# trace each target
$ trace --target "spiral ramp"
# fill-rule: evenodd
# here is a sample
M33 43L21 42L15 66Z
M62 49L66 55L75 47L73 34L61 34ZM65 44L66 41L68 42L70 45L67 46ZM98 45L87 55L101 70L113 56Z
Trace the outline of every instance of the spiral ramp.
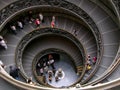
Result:
M81 24L81 22L79 23L78 16L70 18L66 16L62 15L56 15L56 23L55 28L56 28L60 29L69 33L75 37L81 43L84 48L86 56L89 55L92 57L97 56L100 60L94 65L92 69L89 73L84 72L81 76L81 80L77 83L81 83L81 90L98 90L107 89L109 90L111 87L111 90L115 88L117 90L119 90L119 72L120 74L119 65L120 59L119 54L120 50L119 47L120 33L119 22L113 20L111 13L105 11L106 8L110 9L112 13L115 13L116 19L119 19L119 14L118 14L110 8L105 5L101 6L100 7L96 0L66 0L64 5L66 5L66 3L81 8L93 21L97 27L93 27L93 30L91 31L92 24L88 26L84 25ZM9 66L11 65L15 65L15 57L16 49L18 46L20 41L28 34L36 29L35 25L30 23L26 22L23 30L19 31L17 35L14 35L8 32L2 33L5 28L7 32L9 29L4 27L7 21L7 20L12 14L8 17L4 16L4 12L6 16L5 7L7 11L10 4L10 6L11 6L15 4L19 5L19 0L0 0L0 11L2 23L1 24L1 33L7 42L8 48L7 50L0 50L0 58L2 61L6 66L5 71L9 72ZM32 76L34 80L35 79L32 72L30 72L32 67L32 61L37 53L38 53L46 48L52 48L54 47L65 50L65 51L70 52L76 63L77 64L79 65L80 61L79 60L81 57L78 50L71 45L67 47L70 43L59 39L61 41L54 40L54 45L49 41L53 40L52 38L47 40L47 42L42 41L41 40L42 44L39 42L32 43L28 48L24 50L24 53L22 59L23 60L22 64L24 72L28 77ZM47 88L44 86L39 85L35 87L34 86L26 85L24 78L24 77L21 76L21 80L23 83L16 81L10 77L1 73L1 82L0 84L1 90L16 90L22 88L22 90L24 89L28 89L32 88L36 90L38 89L43 90L50 89L52 88ZM50 27L51 17L51 12L49 16L49 14L45 16L45 23L41 24L41 28L47 27ZM56 5L59 9L60 8L58 3L60 3L60 0L53 0L49 1L45 0L38 0L38 2L45 2L49 4L53 7L52 5ZM94 33L94 28L98 27L96 28L98 28L100 36L101 36L101 43L97 43L96 37ZM112 8L114 8L117 2L117 0L110 0L114 7ZM102 52L99 56L98 44L100 44L103 48L99 50ZM63 89L73 89L76 87L74 86L73 86L69 88L63 87ZM26 3L31 2L33 3L33 0L30 0ZM59 12L55 11L53 12L59 14ZM68 9L72 12L75 12L71 10L73 9ZM116 7L117 12L120 12ZM78 31L75 34L74 30ZM62 4L65 1L61 1ZM73 8L77 10L79 8ZM27 64L28 68L25 68ZM92 87L88 87L92 85L94 86ZM25 2L25 0L20 1L23 2L21 1ZM62 45L64 43L66 46ZM101 84L99 87L99 83ZM117 83L113 82L116 81ZM119 0L118 3L120 3ZM119 4L118 7L120 7ZM83 22L85 18L81 18L84 19ZM86 20L85 23L87 23ZM14 19L15 15L13 18Z

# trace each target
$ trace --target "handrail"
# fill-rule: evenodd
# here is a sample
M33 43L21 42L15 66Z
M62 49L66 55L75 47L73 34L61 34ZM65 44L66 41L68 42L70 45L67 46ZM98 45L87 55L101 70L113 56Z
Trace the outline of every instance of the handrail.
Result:
M32 89L33 90L40 90L38 89L43 90L60 90L60 88L54 88L56 89L52 88L44 87L40 86L36 86L25 83L14 79L10 76L9 75L0 65L0 77L14 85L20 88L27 89L28 90ZM120 78L117 79L106 83L104 83L98 84L94 86L89 86L77 88L77 89L82 90L98 90L107 89L120 85ZM70 87L72 88L65 88L61 90L76 90L76 88L74 87ZM119 59L120 61L120 58Z
M47 2L44 2L43 1L42 4L45 4L46 6L46 3L47 3L47 4L47 5L55 6L55 7L59 7L59 5L61 9L62 8L66 9L69 8L67 9L73 13L75 13L78 17L82 18L82 19L91 29L96 37L96 42L99 43L99 39L101 42L101 36L99 35L101 35L98 29L97 28L97 27L94 22L89 16L90 15L88 15L83 11L81 11L81 9L73 4L69 3L66 1L59 2L59 0L55 0L55 1L49 3L49 4ZM30 4L25 5L24 9L25 8L27 8L31 6L31 9L34 5L34 4L35 3L35 6L36 4L36 6L40 4L41 6L41 1L40 3L39 1L38 3L34 2L34 3L32 2L32 5L30 1ZM13 7L12 7L10 12L8 13L11 13L11 11L14 12L16 11L16 5L21 6L21 4L15 3L13 3ZM97 44L99 49L101 51L101 49L99 48L101 48L103 47L98 45L100 44ZM6 15L4 18L4 21L6 19ZM25 1L22 1L22 5L23 3ZM54 4L57 2L59 4ZM12 16L8 19L10 20L10 19ZM4 23L2 25L6 23L5 21ZM21 11L21 8L17 8L20 9ZM7 18L6 22L8 20ZM102 52L99 52L99 54L100 53ZM14 9L15 7L15 11ZM17 12L16 13L17 15ZM3 23L3 20L2 21Z
M96 84L103 80L113 72L118 66L119 64L120 66L120 54L119 56L120 52L120 42L119 44L119 48L116 56L113 62L109 67L108 69L107 67L107 69L100 77L93 81L89 83L83 85L83 86L92 85Z
M120 2L119 0L110 0L110 1L114 8L115 13L116 12L118 20L119 18L119 22L118 26L120 27L120 6L118 5Z
M100 79L100 80L96 81L94 79L92 82L85 84L85 86L88 85L92 84L92 82L94 83L97 83L101 81L106 77L111 74L115 68L117 68L118 65L120 65L115 62L117 58L116 57L118 56L116 55L115 59L113 60L113 63L108 67L108 69L104 72L104 74L101 75L105 77ZM120 19L119 16L120 16L120 14L119 14L119 10L116 9L120 7L118 5L116 6L114 5L115 3L112 3L116 1L117 2L116 0L110 0L110 1L115 9L115 10L117 12L118 15L117 15L119 19ZM109 72L109 70L111 70L111 68L113 68L113 70L109 74L107 72ZM116 65L116 67L113 68L114 65ZM96 80L99 79L100 77L96 79ZM94 1L90 0L95 3ZM82 84L86 82L83 82ZM118 24L120 26L120 24ZM106 76L107 73L107 76ZM118 7L116 8L116 7ZM119 21L120 22L120 20ZM118 1L119 2L119 1ZM117 3L116 3L117 4ZM120 45L120 44L119 45ZM115 64L116 63L116 64ZM97 66L97 65L96 65ZM104 75L105 75L105 76ZM84 86L84 85L83 86Z
M1 14L1 21L0 25L1 23L1 27L0 29L2 29L2 28L7 22L8 21L14 16L18 15L20 12L23 12L31 9L34 8L42 6L42 7L51 5L52 6L63 9L64 10L65 10L70 13L73 12L71 13L77 16L75 17L78 17L82 19L86 24L87 25L89 26L93 33L96 39L96 42L99 43L99 40L101 43L101 35L95 23L87 13L83 11L80 7L78 7L75 5L67 1L62 0L62 1L57 0L57 1L55 0L51 1L47 1L45 0L44 2L40 1L39 2L37 1L31 2L23 0L24 1L18 1L14 3L13 3L7 7L2 10L3 12ZM102 46L99 46L99 44L97 44L100 51L100 48L102 48ZM24 7L22 7L21 6L23 6L23 4L25 4ZM12 14L11 16L11 13L14 13L14 15ZM18 6L19 6L20 6L19 8ZM9 9L11 10L8 10Z
M66 53L69 57L73 59L73 57L68 53L64 51L66 50L62 50L54 48L51 48L49 49L42 50L42 52L40 52L36 55L35 56L32 62L32 65L33 69L32 70L35 77L36 79L37 77L38 82L39 82L44 85L46 84L44 83L43 83L39 80L38 79L38 75L36 71L36 65L38 61L39 60L41 60L39 59L45 55L46 55L50 53L58 53L56 54L60 53L58 54L62 53ZM75 69L77 69L77 67L74 61L72 61ZM47 52L46 53L46 51L47 51ZM77 82L76 81L76 83L77 83ZM50 85L49 84L49 86L50 86ZM52 87L52 86L51 85L51 87Z
M120 78L117 79L106 83L100 83L94 86L90 86L90 85L80 89L84 90L102 90L109 89L113 87L119 86L120 84ZM120 58L119 59L120 61Z
M91 76L90 74L90 77L85 81L80 84L82 84L86 83L88 81ZM111 65L107 70L109 70L114 63L115 59L114 59L113 63ZM98 66L99 64L94 65L98 68ZM95 3L96 1L95 2L91 0L90 1ZM88 83L84 85L88 85L87 84L89 85L90 84ZM94 79L93 82L96 82ZM101 52L103 51L102 49ZM110 0L110 1L111 1L112 0ZM119 19L120 19L120 18L119 17ZM120 24L119 23L119 25L120 25ZM104 48L103 47L103 49L104 49ZM101 56L101 58L102 58L102 57ZM99 63L100 63L100 62L99 61ZM94 74L93 73L93 75L94 75ZM103 75L104 75L104 74L103 73ZM102 80L102 79L101 78L101 80ZM91 83L92 83L92 82L91 81Z
M90 74L86 79L80 83L81 85L84 84L89 81L88 80L90 80L92 76L93 77L94 74L95 74L101 61L103 54L104 47L102 46L103 45L103 42L102 41L98 41L98 43L97 43L98 46L97 47L100 45L100 48L98 48L97 52L98 54L97 54L97 61L94 68ZM101 38L103 38L102 35ZM103 40L103 39L102 39Z
M30 1L21 0L23 1L18 1L13 3L7 7L6 7L3 9L1 15L0 13L1 17L1 20L0 25L1 23L1 27L0 29L2 29L2 28L7 22L8 21L16 15L17 15L21 12L23 12L27 10L31 10L30 9L38 7L38 8L42 6L48 6L48 7L50 6L58 8L60 8L69 12L70 14L70 12L83 20L86 23L93 33L96 39L97 45L97 47L100 51L99 53L98 51L98 57L100 57L102 52L101 52L101 48L103 48L102 44L98 43L101 42L102 42L101 35L101 34L98 29L95 23L89 15L79 7L65 0L59 1L60 0L46 1L46 0L42 2L43 1L39 1L39 3L37 0L33 2L28 2ZM93 73L95 73L97 68L96 66L96 68ZM24 6L23 8L23 4L25 4ZM100 61L99 59L98 61ZM13 13L15 14L12 14Z
M22 53L29 42L30 42L34 39L43 35L48 34L56 34L57 36L57 34L67 38L72 41L83 54L84 56L84 51L82 47L83 47L79 41L74 37L72 37L70 33L64 30L59 29L57 28L53 28L47 27L45 28L40 28L40 30L36 30L32 31L22 38L25 38L23 39L19 42L18 48L17 46L16 51L15 55L16 54L15 56L16 64L18 67L21 67L21 73L23 76L23 77L27 79L28 77L25 73L23 69L21 61L22 63L21 59L22 61ZM82 56L83 58L85 57L83 56Z
M116 13L115 6L114 8L111 2L111 0L89 0L92 2L96 4L104 11L111 17L113 21L115 21L116 24L119 25L118 22L118 18L116 18Z
M0 77L12 84L20 88L27 89L28 90L32 90L30 89L35 90L52 90L52 88L44 87L43 86L31 85L17 80L13 78L0 66ZM58 88L58 90L59 90L59 89Z

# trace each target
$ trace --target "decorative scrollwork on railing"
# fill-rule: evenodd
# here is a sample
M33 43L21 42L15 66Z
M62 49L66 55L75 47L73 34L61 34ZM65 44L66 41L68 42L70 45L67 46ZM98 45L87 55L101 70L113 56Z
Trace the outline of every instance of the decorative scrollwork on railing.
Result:
M120 0L112 0L112 1L116 7L116 8L119 13L120 16Z
M68 55L71 58L73 57L67 53L64 50L61 50L62 49L50 48L50 49L46 49L38 53L34 58L32 62L32 71L37 81L37 79L40 84L46 85L46 83L43 83L43 81L37 77L43 77L39 75L39 73L37 72L37 70L36 70L36 66L39 61L43 56L50 54L50 53L59 54L60 55L60 54L65 54ZM74 61L72 61L74 69L77 72L77 68L76 65ZM77 81L78 82L78 81ZM47 84L48 84L48 83Z
M88 14L79 7L67 1L63 0L21 0L14 2L6 7L0 11L0 25L3 25L3 21L4 23L8 17L9 18L12 14L13 16L15 12L16 13L21 10L21 11L30 7L36 6L40 7L38 6L48 6L61 8L69 11L73 13L82 19L91 29L96 39L98 49L99 53L98 51L98 56L101 56L101 51L103 47L102 46L102 42L101 35L95 23Z
M119 20L120 18L120 0L112 0L112 1L116 8L119 15L118 16ZM116 56L116 60L118 60L120 57L120 45L119 43L119 48L118 52Z
M16 49L15 58L17 66L19 66L21 69L22 73L24 77L28 77L27 76L24 71L22 65L22 55L25 48L30 42L36 38L40 37L40 36L53 34L61 36L67 38L73 42L80 51L81 53L82 51L82 56L84 61L85 59L85 51L82 45L76 38L72 36L73 35L63 30L55 28L41 28L36 30L35 30L29 33L23 37L23 38L19 43ZM81 62L81 61L82 60L78 61Z
M63 0L20 0L15 2L14 2L6 7L0 11L0 25L10 16L17 12L17 11L24 10L22 9L28 8L34 6L39 6L37 7L42 6L49 6L61 8L69 11L74 13L75 14L79 17L83 19L83 21L85 21L89 26L92 30L93 34L94 33L96 40L98 43L97 42L98 48L98 50L101 50L102 46L101 35L96 25L89 15L79 7L67 1ZM99 52L98 54L100 54Z

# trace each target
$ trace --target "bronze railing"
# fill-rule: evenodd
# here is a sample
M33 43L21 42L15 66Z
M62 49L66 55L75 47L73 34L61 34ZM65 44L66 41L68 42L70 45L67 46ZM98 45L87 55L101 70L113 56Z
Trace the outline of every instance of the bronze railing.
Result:
M37 30L35 30L31 32L24 36L20 42L19 43L16 49L16 51L15 55L16 53L15 57L16 65L19 67L21 67L21 71L23 76L27 79L28 77L25 73L22 66L22 55L25 48L28 44L29 43L36 38L41 36L46 35L53 34L65 37L72 41L82 53L83 60L85 60L84 56L85 54L84 48L83 47L79 41L69 33L63 30L57 28L53 28L48 27L44 28L41 28ZM78 61L81 62L83 61Z
M97 27L95 23L87 13L85 12L79 7L71 3L64 0L60 1L62 0L53 0L49 1L43 0L38 1L36 0L23 0L21 1L17 1L9 5L3 9L1 10L0 15L0 24L1 28L0 29L2 29L7 22L11 20L14 16L18 15L19 13L24 11L28 9L30 10L31 8L38 7L38 8L44 6L52 7L61 8L76 15L76 17L78 17L82 19L89 27L93 33L96 39L98 51L98 60L97 64L99 64L102 56L102 52L103 48L102 43L102 39L101 34ZM98 67L96 67L93 71L91 75L89 76L92 77L93 75L96 71Z

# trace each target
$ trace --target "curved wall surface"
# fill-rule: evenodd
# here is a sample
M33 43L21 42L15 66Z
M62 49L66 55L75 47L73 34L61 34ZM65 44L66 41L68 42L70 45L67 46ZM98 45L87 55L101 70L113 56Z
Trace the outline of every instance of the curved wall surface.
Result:
M105 1L97 0L94 1L90 0L0 0L0 34L6 42L8 49L4 51L4 47L0 46L0 59L6 66L5 70L9 73L9 66L15 66L20 67L20 73L21 71L20 78L20 83L15 81L14 80L10 81L10 78L5 76L1 73L1 80L0 87L4 90L16 90L23 87L19 85L25 85L24 88L25 89L29 88L29 85L23 84L19 84L25 82L26 84L26 79L32 76L33 78L33 82L37 83L31 71L33 60L37 54L43 50L51 48L61 49L70 55L73 59L76 66L77 70L81 75L78 81L69 87L59 87L63 89L83 88L80 90L93 90L97 88L100 89L110 89L110 88L114 89L119 90L119 87L114 87L119 85L118 80L119 80L120 66L120 38L120 28L118 23L120 19L119 14L120 16L120 9L119 0L109 0ZM36 36L36 33L30 33L41 29L38 28L45 28L54 29L49 33L52 33L51 36L45 36L48 38L42 37L41 39L31 43L27 47L27 41L34 36ZM88 55L90 55L92 63L93 57L97 57L97 60L95 64L91 63L91 69L87 71L87 65ZM42 13L44 17L44 23L41 22L40 27L35 26L35 22L36 18L39 18L39 13ZM36 88L31 86L30 86L33 90L37 90L39 87L44 90L47 87L51 87L47 90L53 89L53 87L46 85L36 84ZM24 27L21 31L17 25L18 20L24 22ZM13 25L15 25L17 29L17 33L15 36L10 27ZM51 26L52 16L55 16L55 27L53 28ZM80 65L81 61L83 65L81 69ZM58 36L63 34L62 39ZM43 30L39 31L44 35ZM70 41L64 37L66 37L72 40ZM55 31L57 36L53 35ZM29 22L30 19L33 22ZM60 30L64 30L61 33ZM69 33L69 35L63 32ZM54 42L56 44L50 44ZM20 44L22 48L19 48ZM88 87L92 85L94 87ZM33 13L28 13L31 11ZM28 35L28 37L24 36ZM70 42L74 42L74 44ZM55 88L56 90L59 88Z

